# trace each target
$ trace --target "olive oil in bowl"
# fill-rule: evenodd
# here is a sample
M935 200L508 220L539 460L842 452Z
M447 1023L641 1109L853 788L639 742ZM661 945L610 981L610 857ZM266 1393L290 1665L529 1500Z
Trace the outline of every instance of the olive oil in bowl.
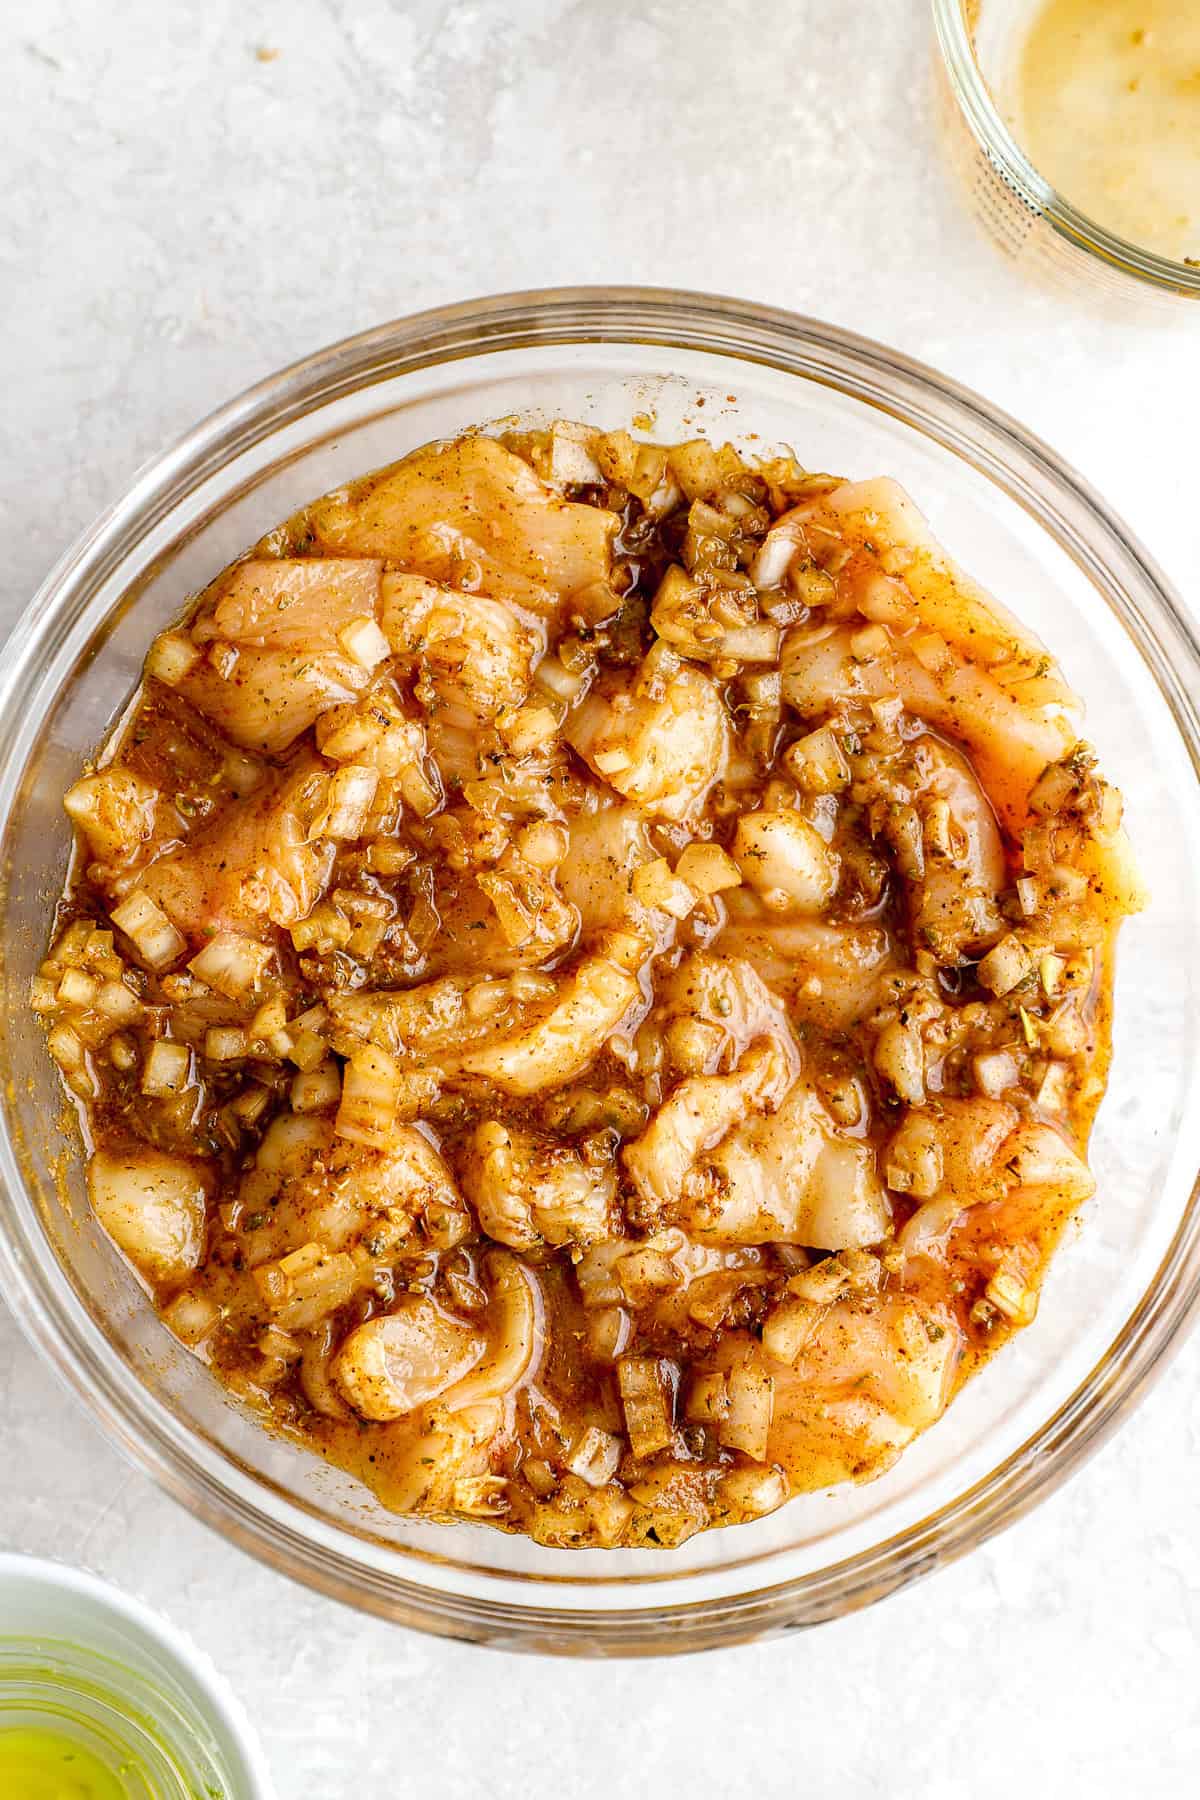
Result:
M75 1737L67 1732L32 1727L0 1728L0 1793L12 1800L125 1800L129 1791L124 1779Z

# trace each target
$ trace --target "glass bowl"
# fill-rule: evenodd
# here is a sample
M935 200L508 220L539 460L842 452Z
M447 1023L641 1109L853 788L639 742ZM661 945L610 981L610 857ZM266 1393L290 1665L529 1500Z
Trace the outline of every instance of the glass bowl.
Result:
M1000 248L1026 272L1095 305L1135 319L1180 316L1180 301L1200 299L1200 265L1171 258L1120 237L1081 212L1032 165L1013 132L1004 101L1018 47L1043 0L931 0L939 75L938 116L943 144L972 211Z
M1065 465L1011 420L926 368L826 324L735 301L667 291L603 289L520 294L436 310L354 337L286 370L222 408L146 470L50 575L6 648L0 678L0 815L5 917L2 989L8 1026L0 1046L0 1279L26 1331L114 1436L173 1494L238 1545L338 1598L416 1627L511 1648L598 1655L694 1650L822 1621L882 1597L979 1543L1060 1484L1133 1405L1192 1313L1200 1281L1199 1110L1200 814L1197 641L1164 580L1118 519ZM60 795L127 703L150 639L226 561L304 501L429 439L481 421L577 418L616 428L637 413L665 440L703 432L755 449L786 442L809 464L861 476L887 471L909 486L951 552L1043 634L1091 705L1090 732L1119 785L1156 901L1124 930L1118 978L1116 1059L1093 1147L1101 1194L1055 1262L1038 1316L881 1481L801 1498L757 1523L702 1534L671 1552L558 1552L475 1525L439 1525L390 1515L348 1477L260 1429L162 1327L131 1273L90 1217L59 1087L26 997L69 849Z

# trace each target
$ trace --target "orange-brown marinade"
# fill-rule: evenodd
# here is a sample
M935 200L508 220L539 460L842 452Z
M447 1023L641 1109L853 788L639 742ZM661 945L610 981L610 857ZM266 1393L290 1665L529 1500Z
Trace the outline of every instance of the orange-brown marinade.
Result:
M266 1421L359 1475L390 1508L489 1521L554 1545L675 1545L699 1529L762 1515L796 1492L884 1471L998 1343L1033 1317L1046 1260L1093 1183L1084 1151L1108 1067L1113 939L1143 898L1115 793L1079 736L1080 706L1046 648L943 554L911 500L889 479L851 483L696 440L673 448L564 423L545 431L438 442L309 506L212 581L183 623L152 644L137 709L66 798L79 852L33 1001L85 1123L91 1204L177 1336Z

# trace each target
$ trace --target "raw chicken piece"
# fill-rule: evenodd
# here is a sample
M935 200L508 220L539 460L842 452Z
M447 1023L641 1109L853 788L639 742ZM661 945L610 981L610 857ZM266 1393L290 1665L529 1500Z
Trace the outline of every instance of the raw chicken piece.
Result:
M533 665L545 649L545 629L524 620L505 602L448 588L419 575L387 573L382 582L382 628L395 654L417 674L415 693L420 703L432 712L447 708L449 721L472 727L490 720L504 707L518 706L527 697Z
M271 925L286 928L305 918L329 886L337 846L310 834L325 802L329 776L326 766L306 751L244 799L232 802L185 845L162 856L145 870L138 885L192 940L203 940L219 929L261 936Z
M940 1417L949 1399L963 1341L961 1329L949 1307L934 1307L907 1297L884 1294L839 1301L826 1310L792 1368L772 1362L776 1397L766 1459L782 1464L797 1490L821 1488L844 1479L864 1480L882 1473L915 1437Z
M378 1422L398 1419L440 1398L481 1360L487 1341L476 1328L446 1313L430 1300L407 1295L390 1313L371 1319L351 1332L332 1363L332 1374L349 1403L361 1417Z
M561 985L550 1012L513 1036L488 1043L462 1056L460 1066L464 1072L485 1077L509 1094L526 1095L563 1085L583 1072L609 1036L621 1026L637 1003L646 1004L636 976L601 954L585 958Z
M350 701L366 687L381 657L378 648L354 655L355 628L376 624L379 603L380 564L376 561L304 558L300 559L254 559L238 564L207 593L189 629L192 640L204 652L173 686L232 741L244 748L274 754L286 749L329 707Z
M416 1126L395 1126L386 1149L378 1151L335 1137L328 1120L284 1113L273 1120L239 1189L241 1254L247 1267L258 1267L315 1241L327 1250L342 1252L371 1239L380 1255L409 1237L421 1225L442 1233L447 1216L455 1213L466 1227L466 1210L450 1170L434 1145Z
M746 882L759 893L770 910L818 913L829 902L838 884L839 860L812 825L795 809L783 808L742 814L737 826L731 853Z
M454 442L426 446L402 461L313 505L306 516L311 527L327 550L358 556L377 556L440 581L512 602L542 616L552 617L572 594L608 577L618 518L596 507L565 501L546 486L520 458L490 438L474 435Z
M737 1068L729 1075L695 1075L683 1080L655 1113L646 1131L622 1151L625 1167L642 1201L652 1209L670 1209L683 1200L688 1178L705 1152L714 1149L734 1127L751 1115L777 1109L794 1075L794 1062L769 1040L747 1049Z
M512 1126L488 1121L477 1128L460 1169L465 1194L476 1210L482 1228L488 1235L518 1250L528 1250L542 1243L587 1245L616 1235L619 1228L615 1213L616 1181L613 1163L590 1164L569 1146Z
M651 816L679 822L698 810L726 765L730 729L719 689L709 676L657 648L649 654L631 686L589 695L570 718L563 735L598 775Z
M567 854L555 872L562 895L578 910L584 936L600 929L616 927L627 919L638 919L643 911L629 889L634 870L653 859L645 820L635 806L609 803L594 811L578 813L568 821L569 844Z
M159 1284L180 1283L199 1266L204 1252L207 1201L216 1186L213 1171L198 1159L169 1155L140 1144L121 1151L98 1150L88 1165L88 1187L91 1204L103 1228L148 1280Z
M993 672L963 660L947 649L942 665L932 672L910 652L904 639L894 639L889 649L867 659L857 656L852 646L856 625L824 626L819 634L797 629L786 636L781 654L782 689L785 699L808 719L823 719L846 698L865 700L899 695L910 712L967 746L987 789L1013 830L1028 819L1028 794L1046 764L1063 756L1076 740L1073 726L1057 704L1050 708L1027 700L1020 687L1006 689Z
M830 1250L876 1244L888 1233L891 1214L890 1204L875 1172L871 1146L839 1134L816 1093L801 1075L775 1113L746 1120L697 1161L695 1178L669 1216L699 1242L717 1244L794 1243Z
M725 897L729 920L712 946L726 956L747 961L770 987L788 999L796 1015L831 1031L841 1031L869 1014L878 1006L881 981L895 964L887 933L875 925L840 926L813 919L773 913L757 896L742 889Z

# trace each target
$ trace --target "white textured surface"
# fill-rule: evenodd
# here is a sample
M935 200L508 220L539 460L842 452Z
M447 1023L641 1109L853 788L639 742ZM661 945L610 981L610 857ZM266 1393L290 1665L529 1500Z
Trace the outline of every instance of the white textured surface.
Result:
M1122 332L1027 291L963 218L934 151L921 0L674 0L511 0L495 5L433 0L123 1L118 8L43 0L5 12L0 218L0 527L5 545L0 627L12 620L53 557L145 458L219 400L305 350L394 314L491 290L577 281L641 281L724 290L823 315L898 344L984 391L1060 447L1123 511L1186 590L1198 560L1194 441L1200 341L1190 330ZM363 1620L262 1570L196 1525L114 1454L0 1315L0 1543L83 1561L147 1597L195 1635L237 1684L265 1734L285 1800L404 1794L499 1800L557 1789L586 1800L604 1793L724 1792L936 1799L1086 1792L1098 1800L1193 1793L1200 1756L1200 1342L1193 1341L1118 1439L1038 1513L972 1558L875 1610L802 1638L670 1665L565 1665L484 1654Z

